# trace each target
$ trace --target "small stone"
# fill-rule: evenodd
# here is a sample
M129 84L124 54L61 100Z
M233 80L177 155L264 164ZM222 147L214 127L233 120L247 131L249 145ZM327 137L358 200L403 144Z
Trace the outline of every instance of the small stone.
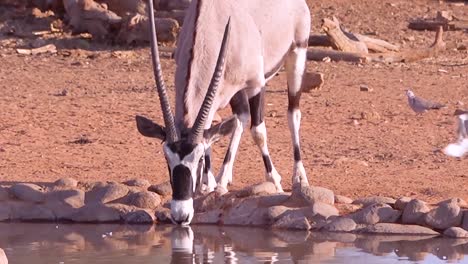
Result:
M90 191L86 193L85 198L85 204L98 203L107 203L116 200L125 196L129 192L128 188L124 185L115 183L109 184L98 184Z
M429 228L421 226L415 225L405 225L390 223L379 223L374 225L370 225L359 230L363 233L388 234L392 234L411 235L439 235L439 233Z
M360 91L365 92L372 92L373 90L373 89L368 87L368 85L361 84L360 87Z
M0 250L0 264L8 264L8 260L6 255L3 249L1 247Z
M154 223L154 219L155 220L153 215L144 210L138 210L136 211L130 212L124 215L123 218L123 219L125 223L134 224L150 224Z
M29 183L20 183L13 185L10 189L11 193L17 198L23 201L27 202L40 203L44 201L45 197L45 196L41 187L37 185Z
M220 220L223 211L219 209L215 209L215 210L195 214L192 221L193 224L218 224Z
M447 229L446 229L443 234L448 237L455 238L468 238L468 231L464 230L463 228L457 227L451 227Z
M78 184L78 182L77 180L72 178L67 177L65 178L61 178L54 182L54 185L58 187L63 187L76 188Z
M335 201L335 203L346 204L352 204L353 200L352 199L345 196L339 195L335 195L334 199Z
M237 193L237 197L244 197L258 195L272 194L277 193L277 191L275 185L271 182L264 182L250 186L247 187Z
M162 196L168 196L172 195L172 187L170 183L171 182L166 182L159 184L155 185L151 185L148 189L148 191L154 192Z
M124 184L128 186L139 187L146 188L150 186L151 185L149 181L145 179L130 179L132 180L125 181Z
M425 221L428 226L438 229L446 229L450 227L456 226L460 226L462 222L462 212L460 207L457 202L458 201L453 200L445 203L440 203L437 207L433 209L425 215Z
M379 203L393 205L395 204L396 200L392 198L380 196L373 196L369 197L359 198L353 201L353 204L360 204L364 206L365 207L374 204Z
M157 210L156 209L155 215L158 221L158 222L165 223L171 223L171 213L170 209L166 208L161 208Z
M312 206L312 212L314 216L318 216L317 215L322 217L325 219L327 219L332 216L336 216L340 214L339 213L337 209L333 206L325 203L319 202L315 202Z
M311 227L306 217L300 217L294 218L290 215L284 215L286 216L282 217L272 225L273 228L288 229L309 230Z
M406 206L403 211L402 218L402 223L405 224L424 224L424 220L425 214L429 212L430 210L426 203L422 201L417 199L412 199Z
M0 186L0 201L4 201L8 200L10 195L9 196L9 192L7 188Z
M155 209L156 208L160 205L161 201L159 195L153 192L145 191L141 191L143 192L132 193L128 195L128 196L123 199L125 200L124 204L131 205L141 208L151 209Z
M386 204L378 203L366 207L359 211L347 216L354 220L358 224L367 224L388 223L392 223L396 222L399 218L402 212L395 210L390 206Z
M394 206L395 209L403 211L404 210L406 205L412 200L414 200L410 197L402 197L398 199L397 199Z
M300 197L307 203L311 205L315 202L321 202L326 203L332 205L334 204L334 195L333 191L330 190L322 187L310 186L304 186L300 187L299 197ZM294 192L293 190L293 194L294 196Z
M324 226L321 230L332 232L350 232L356 229L356 222L352 219L344 217L339 217L335 219L330 223Z
M88 204L82 207L74 214L70 217L72 221L77 222L93 222L97 223L104 222L115 222L120 221L120 212L116 209L108 206L104 204L94 203L96 204Z

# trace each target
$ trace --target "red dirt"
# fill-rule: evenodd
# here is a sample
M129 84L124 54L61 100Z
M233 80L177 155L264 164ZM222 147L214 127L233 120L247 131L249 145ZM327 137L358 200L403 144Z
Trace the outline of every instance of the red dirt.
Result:
M468 201L468 159L456 159L445 156L440 150L456 138L454 109L468 104L468 50L455 49L468 35L462 32L447 32L444 36L449 48L437 58L413 63L381 64L324 63L308 62L308 70L325 73L325 85L323 89L302 95L302 145L304 162L310 183L332 189L337 193L355 198L369 195L410 196L433 202L452 197L461 197ZM142 114L161 122L159 103L155 92L148 48L127 50L120 47L94 43L81 39L58 35L54 40L59 48L59 54L27 56L17 54L15 48L32 43L34 38L20 38L0 32L0 179L0 184L16 181L49 182L61 177L73 177L82 181L122 181L133 178L145 178L154 183L169 180L160 142L139 136L134 119L135 114ZM406 48L425 47L432 44L435 32L418 32L407 29L407 23L412 17L435 16L436 10L451 10L459 17L468 17L468 6L458 6L436 1L376 0L355 1L334 0L330 1L309 1L313 19L313 32L319 32L320 19L334 15L353 32L367 33L374 32L379 37ZM283 177L283 186L290 189L292 166L292 151L286 115L287 103L285 76L282 72L269 83L266 109L269 144L274 164ZM234 190L264 180L264 171L260 155L249 134L244 133L234 171ZM411 86L418 95L447 104L448 108L418 116L408 109L404 90ZM36 20L24 16L26 11L0 7L0 31L8 19L15 18L17 23L30 24ZM214 165L217 173L228 141L224 139L214 147ZM174 61L163 58L163 67L168 86L173 87ZM374 91L360 92L360 84L368 85ZM81 138L91 140L89 144L70 143ZM230 109L221 111L223 116L228 116ZM65 89L67 96L56 96Z

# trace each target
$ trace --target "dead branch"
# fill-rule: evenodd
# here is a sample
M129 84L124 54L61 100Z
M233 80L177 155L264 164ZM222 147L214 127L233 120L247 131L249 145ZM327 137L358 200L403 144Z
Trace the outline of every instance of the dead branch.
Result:
M309 48L307 52L307 58L308 60L319 61L323 61L327 59L328 58L332 61L342 61L357 62L361 63L366 61L366 54L351 52L339 51L330 49L310 48Z
M399 51L399 47L386 41L380 39L372 38L368 36L359 34L354 32L354 36L360 41L365 43L369 51L370 50L376 52L398 51Z
M351 34L346 34L342 28L337 18L333 16L333 20L328 19L326 18L322 20L322 28L325 32L329 38L332 43L334 48L341 51L363 53L368 53L368 49L366 45L362 42Z
M415 30L427 30L436 31L439 27L443 27L443 30L448 31L464 30L468 30L468 20L462 20L455 17L448 11L438 11L435 19L424 19L418 18L414 20L409 22L408 28Z

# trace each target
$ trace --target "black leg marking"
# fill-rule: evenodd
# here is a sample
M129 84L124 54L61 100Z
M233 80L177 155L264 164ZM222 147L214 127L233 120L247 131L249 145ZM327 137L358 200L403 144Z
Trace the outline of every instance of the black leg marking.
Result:
M266 173L271 173L272 171L272 163L270 157L266 155L264 155L262 156L266 171L268 172Z
M294 160L297 161L301 161L301 157L300 148L298 145L294 145Z
M224 165L228 163L231 159L231 153L230 149L228 149L225 156L223 163Z
M293 112L295 109L299 109L300 97L301 97L301 93L300 91L293 95L288 94L288 110L289 112Z
M206 154L205 157L205 162L204 173L207 174L208 174L209 170L210 172L211 166L211 158L209 154Z
M249 99L250 112L251 116L251 128L260 125L264 120L264 109L265 87L263 87L260 92L260 93Z

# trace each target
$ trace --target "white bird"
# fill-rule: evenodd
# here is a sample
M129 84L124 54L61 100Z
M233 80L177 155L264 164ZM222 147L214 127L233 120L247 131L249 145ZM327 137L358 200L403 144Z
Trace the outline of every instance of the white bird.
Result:
M443 151L446 155L454 157L461 157L468 153L468 111L457 109L454 114L454 115L458 116L458 142L449 144Z
M414 92L408 89L407 91L406 89L406 94L408 99L408 103L412 110L417 113L420 114L432 109L439 109L445 107L445 105L427 100L419 97L415 96Z

